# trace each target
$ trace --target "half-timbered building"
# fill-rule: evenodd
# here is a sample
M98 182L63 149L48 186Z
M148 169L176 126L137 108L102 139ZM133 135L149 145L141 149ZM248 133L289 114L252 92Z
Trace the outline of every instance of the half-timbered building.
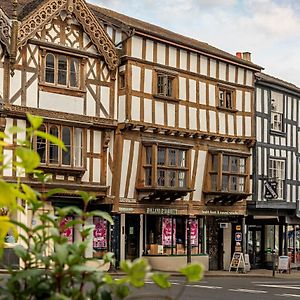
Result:
M292 84L263 73L257 73L256 77L255 90L256 90L255 113L256 135L257 141L253 151L253 200L248 202L248 215L247 219L248 235L247 250L250 256L250 262L253 267L267 267L272 265L272 252L275 248L278 255L288 255L292 256L292 262L296 262L297 255L294 255L293 251L297 252L299 248L299 236L297 229L300 222L298 201L299 197L299 170L298 166L299 154L299 124L300 108L299 104L300 94L300 89Z
M45 123L41 129L62 139L69 151L64 153L50 143L40 139L33 143L41 158L41 168L52 174L52 180L46 187L64 187L70 190L82 189L97 194L95 206L113 212L115 220L112 242L117 259L133 258L145 255L154 268L171 270L185 264L189 237L193 261L201 261L207 269L223 269L228 267L232 253L244 250L245 238L246 199L251 193L251 178L252 166L251 149L255 141L254 112L254 74L262 68L252 63L248 52L232 55L207 44L97 6L88 4L83 0L62 0L26 1L22 0L13 8L10 1L2 2L0 11L3 21L0 25L1 51L0 78L2 128L7 131L10 126L26 127L25 112L45 117ZM78 203L75 195L62 195L52 198L51 205L57 206ZM20 137L15 133L4 152L7 158L15 158L13 140ZM90 255L100 255L111 243L105 243L106 247L98 248L91 244ZM17 174L8 168L2 175L6 180L14 180ZM22 179L39 189L35 178L27 177ZM97 224L100 220L88 220Z

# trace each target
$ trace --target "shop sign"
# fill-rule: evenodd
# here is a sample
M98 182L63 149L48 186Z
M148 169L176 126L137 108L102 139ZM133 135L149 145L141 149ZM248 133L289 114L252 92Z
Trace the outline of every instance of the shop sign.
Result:
M136 199L130 198L120 198L119 201L121 203L137 203Z
M121 212L133 212L134 210L134 208L128 207L120 207L119 210Z
M94 217L93 224L94 222L95 228L93 231L93 247L95 250L106 249L107 249L107 220L105 220L99 217Z
M233 210L235 211L224 211L218 210L211 209L207 210L203 210L199 212L203 215L220 216L227 216L236 215L240 215L242 214L241 211Z
M165 246L171 246L172 244L172 218L170 218L164 217L166 218L162 218L162 245ZM176 244L176 221L177 220L173 219L173 246L177 245Z
M146 214L163 215L176 215L178 214L178 210L173 208L146 208Z
M277 189L277 182L273 181L268 181L266 180L264 184L265 188L265 198L268 199L276 199L278 198Z
M190 242L192 246L198 246L198 220L196 219L190 219ZM187 238L188 222L186 222L186 246L187 244Z
M235 235L235 241L237 242L241 242L242 240L242 233L240 232L236 232Z

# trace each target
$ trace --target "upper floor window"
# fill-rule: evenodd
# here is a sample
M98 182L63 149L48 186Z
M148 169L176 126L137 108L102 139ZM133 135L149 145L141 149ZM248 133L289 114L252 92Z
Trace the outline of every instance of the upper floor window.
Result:
M283 103L282 94L281 97L275 97L277 96L277 92L276 95L273 96L271 100L271 128L272 130L282 132L283 130Z
M41 160L41 164L57 166L76 167L83 168L83 129L66 126L49 124L44 124L39 130L50 134L62 140L64 143L67 151L65 151L60 148L55 144L40 137L37 137L35 143L35 148L39 155Z
M59 86L71 88L80 88L80 59L61 54L47 53L45 58L44 79L44 83L54 84L55 86Z
M278 199L283 199L285 174L285 162L284 160L276 159L270 159L269 162L269 178L277 181L277 191Z
M174 75L170 75L165 73L158 72L157 75L157 95L161 96L170 97L174 97L174 79L175 79Z
M231 89L226 88L222 87L219 87L218 90L218 106L219 108L230 109L234 109L234 91Z
M144 177L145 186L149 186L163 188L187 188L187 174L188 170L186 161L187 151L186 149L182 149L164 146L151 145L145 147Z
M211 159L212 157L210 172L210 190L213 191L237 193L243 193L247 192L247 169L246 167L247 159L248 158L233 154L218 153L216 154L212 154Z

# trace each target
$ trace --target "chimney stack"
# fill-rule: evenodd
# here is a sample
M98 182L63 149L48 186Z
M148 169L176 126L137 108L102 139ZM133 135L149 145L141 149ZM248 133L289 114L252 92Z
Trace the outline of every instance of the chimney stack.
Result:
M236 52L236 56L237 58L245 60L251 62L251 53L249 52Z

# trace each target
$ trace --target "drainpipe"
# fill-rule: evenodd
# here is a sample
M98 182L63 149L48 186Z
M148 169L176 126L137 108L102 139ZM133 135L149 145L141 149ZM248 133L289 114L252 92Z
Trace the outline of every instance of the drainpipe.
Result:
M10 62L11 76L14 76L15 63L17 54L17 49L18 49L17 45L18 41L18 28L19 26L17 18L17 12L18 2L17 0L13 0L13 7L12 22L12 26L10 44Z

